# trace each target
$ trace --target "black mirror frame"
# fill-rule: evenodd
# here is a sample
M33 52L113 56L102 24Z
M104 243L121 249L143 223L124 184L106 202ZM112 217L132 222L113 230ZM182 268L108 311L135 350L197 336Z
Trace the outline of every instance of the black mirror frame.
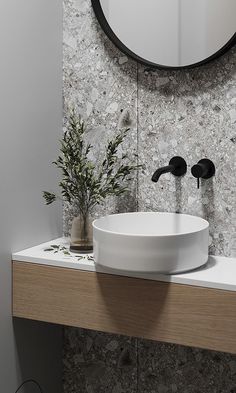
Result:
M166 66L158 64L153 63L137 55L124 45L114 33L109 24L103 12L100 0L91 0L93 9L99 23L101 27L110 40L114 43L115 46L119 49L126 55L130 57L136 61L142 64L151 68L163 69L170 70L179 70L195 68L210 62L218 58L227 52L231 48L236 44L236 32L232 37L221 49L214 54L207 58L197 63L185 66L176 67Z

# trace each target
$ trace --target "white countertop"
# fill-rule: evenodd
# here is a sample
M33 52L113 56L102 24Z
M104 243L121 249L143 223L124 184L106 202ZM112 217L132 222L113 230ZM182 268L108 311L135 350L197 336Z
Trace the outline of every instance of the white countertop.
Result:
M232 291L236 291L236 258L231 258L216 256L210 256L207 264L203 267L188 273L171 275L138 273L110 270L97 265L94 263L92 254L86 254L88 255L69 253L69 241L65 238L59 238L19 252L13 253L12 258L15 261L20 261L45 265L62 267L87 271L106 273L123 276L175 283L211 288L227 290Z

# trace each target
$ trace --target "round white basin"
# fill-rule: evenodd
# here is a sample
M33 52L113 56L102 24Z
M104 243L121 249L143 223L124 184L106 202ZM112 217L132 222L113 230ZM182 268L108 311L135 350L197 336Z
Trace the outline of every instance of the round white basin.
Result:
M143 272L177 273L194 269L201 266L207 262L208 258L209 228L209 223L205 220L201 218L184 214L147 212L139 212L137 213L128 213L111 215L100 218L93 222L94 254L95 263L109 268L128 271Z

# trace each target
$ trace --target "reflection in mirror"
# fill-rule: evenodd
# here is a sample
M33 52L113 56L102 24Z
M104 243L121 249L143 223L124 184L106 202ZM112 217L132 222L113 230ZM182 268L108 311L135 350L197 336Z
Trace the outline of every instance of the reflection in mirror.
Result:
M236 29L236 0L99 0L93 0L93 6L100 22L103 28L114 41L114 34L116 43L123 51L132 56L140 58L143 62L170 67L177 67L190 66L203 61L217 53L234 38Z

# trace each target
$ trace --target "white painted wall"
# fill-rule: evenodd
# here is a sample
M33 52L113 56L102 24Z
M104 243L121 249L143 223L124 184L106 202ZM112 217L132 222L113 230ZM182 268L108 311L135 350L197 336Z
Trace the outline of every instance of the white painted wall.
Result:
M57 0L1 0L0 5L0 393L14 393L22 378L37 377L44 387L45 393L60 393L61 330L56 327L18 320L14 324L14 333L11 315L11 252L54 238L61 234L61 209L59 205L52 207L44 207L41 191L45 189L55 189L57 183L56 170L49 164L57 156L58 148L57 142L61 131L61 112L62 57L62 2ZM32 388L26 391L33 393L37 390Z

